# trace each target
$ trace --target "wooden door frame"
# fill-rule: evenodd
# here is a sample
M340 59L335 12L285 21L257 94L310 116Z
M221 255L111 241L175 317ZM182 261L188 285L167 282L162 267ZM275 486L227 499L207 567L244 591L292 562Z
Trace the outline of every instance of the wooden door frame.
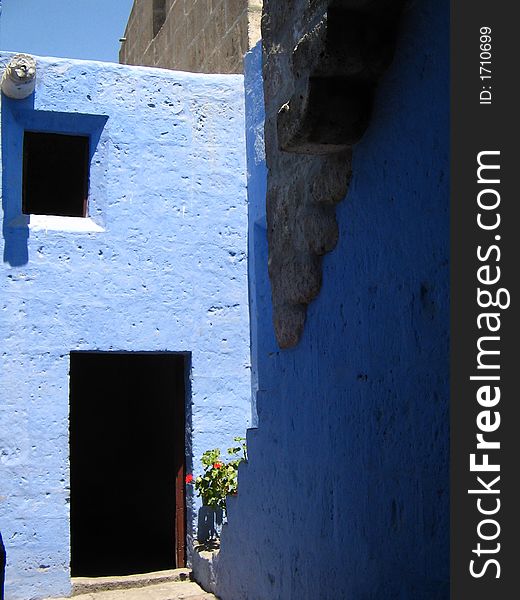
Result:
M184 462L176 474L175 493L175 556L176 568L181 568L186 566L186 513L185 490L185 467Z
M188 411L188 401L190 386L191 357L190 353L180 353L183 355L184 367L183 401L178 403L178 410L176 422L178 424L173 434L179 441L176 447L176 450L181 459L176 475L175 482L175 538L174 542L175 550L175 560L176 568L181 568L186 566L186 485L185 481L186 471L186 422Z

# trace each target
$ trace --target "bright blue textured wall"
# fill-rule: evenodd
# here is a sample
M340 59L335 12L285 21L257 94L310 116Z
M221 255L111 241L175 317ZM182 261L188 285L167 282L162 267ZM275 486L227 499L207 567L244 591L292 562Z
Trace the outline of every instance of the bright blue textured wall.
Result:
M229 523L224 529L218 566L217 593L225 600L442 600L449 598L449 472L448 467L449 313L448 290L449 226L449 69L448 48L449 14L447 1L419 0L405 13L394 63L379 86L371 127L355 149L352 182L347 198L337 208L340 236L336 249L324 258L323 287L317 300L310 305L304 335L296 349L279 351L272 329L265 232L261 222L265 204L265 166L252 159L259 143L260 53L248 56L246 79L246 110L250 183L250 291L258 428L248 431L249 461L239 472L239 494L229 502Z
M250 382L246 260L246 210L243 81L242 76L200 75L110 64L38 58L38 80L35 96L20 103L2 97L2 146L3 264L0 276L0 336L2 340L0 387L0 525L8 556L6 592L8 600L25 600L70 592L69 568L68 373L71 350L177 351L191 352L191 392L188 428L188 471L198 471L201 452L215 446L227 447L233 435L242 435L250 419ZM95 149L91 163L90 220L31 217L29 225L20 213L21 139L23 128L91 133ZM188 498L188 538L192 538L197 506L191 494ZM10 56L1 55L2 70Z

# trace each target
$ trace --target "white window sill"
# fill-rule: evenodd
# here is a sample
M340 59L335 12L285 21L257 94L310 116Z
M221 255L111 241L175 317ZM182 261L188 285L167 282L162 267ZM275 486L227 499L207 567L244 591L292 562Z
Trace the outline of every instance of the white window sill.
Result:
M91 218L85 217L71 217L44 215L22 215L11 221L10 226L15 227L27 227L33 231L51 231L74 232L105 232L104 228L94 222Z

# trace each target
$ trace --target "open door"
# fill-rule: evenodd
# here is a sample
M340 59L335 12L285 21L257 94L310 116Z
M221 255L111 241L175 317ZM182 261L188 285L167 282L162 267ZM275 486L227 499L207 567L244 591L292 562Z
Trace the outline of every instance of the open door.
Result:
M185 565L185 399L186 355L178 353L73 352L70 356L70 450L71 514L71 571L73 576L89 576L124 575L170 569Z

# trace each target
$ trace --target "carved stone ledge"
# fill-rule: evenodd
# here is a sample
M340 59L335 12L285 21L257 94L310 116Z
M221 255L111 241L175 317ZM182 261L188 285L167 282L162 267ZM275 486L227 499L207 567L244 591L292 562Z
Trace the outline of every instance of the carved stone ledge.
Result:
M304 327L307 305L318 295L321 285L321 257L336 246L338 234L334 205L345 197L351 177L352 146L361 139L369 123L376 82L392 61L399 16L404 2L396 0L265 0L262 21L262 34L264 54L264 91L266 110L265 136L268 173L267 212L269 254L269 273L272 289L275 334L281 348L292 347L298 343Z

